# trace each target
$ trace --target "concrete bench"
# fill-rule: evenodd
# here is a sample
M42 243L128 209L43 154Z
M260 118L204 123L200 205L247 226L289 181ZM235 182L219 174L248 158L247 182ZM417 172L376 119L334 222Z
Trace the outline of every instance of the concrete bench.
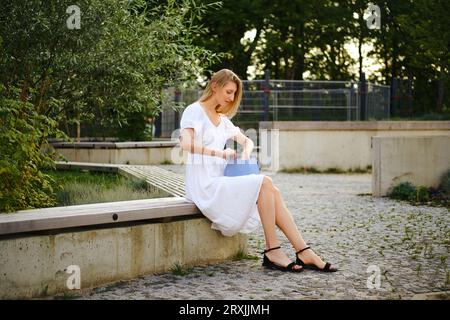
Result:
M183 198L177 197L171 198L162 198L115 202L59 207L25 210L10 214L0 214L0 236L11 234L27 233L48 230L52 230L101 225L144 220L153 220L166 218L173 218L185 216L204 217L195 205Z
M270 169L276 171L287 169L312 168L322 171L330 169L339 169L343 171L354 170L366 170L372 166L371 138L375 136L437 136L450 134L450 121L275 121L271 122L259 122L259 139L261 147L261 153L264 157L261 162L265 166L270 164Z
M69 282L78 276L81 290L117 281L131 279L148 274L159 272L166 272L176 265L188 266L213 263L228 260L239 252L247 250L247 237L241 234L231 237L223 237L219 231L211 229L211 222L205 218L194 204L182 197L176 197L115 202L26 210L8 214L0 214L0 299L30 298L56 294L73 290ZM178 176L156 167L149 169L126 166L125 172L150 180L161 188L181 194ZM107 171L122 170L121 166L94 164L66 164L60 166L67 166ZM154 181L156 176L164 178L163 182Z
M78 276L81 290L113 282L131 279L148 274L168 271L176 265L187 266L215 263L231 259L241 250L247 251L247 237L241 234L231 237L224 237L218 231L211 229L211 222L200 213L195 205L182 198L173 198L141 200L22 211L17 213L0 215L0 299L30 298L56 294L70 291L75 288L68 285L74 276Z
M172 153L179 148L177 141L165 140L167 141L158 141L144 142L140 141L134 142L95 142L91 141L68 143L70 142L53 142L51 145L59 155L63 156L66 160L71 161L98 163L125 164L144 165L153 165L172 162Z
M437 188L442 177L450 168L450 135L442 136L376 136L372 138L373 167L372 180L372 192L374 196L385 196L389 194L395 186L403 182L409 182L416 186L423 186Z

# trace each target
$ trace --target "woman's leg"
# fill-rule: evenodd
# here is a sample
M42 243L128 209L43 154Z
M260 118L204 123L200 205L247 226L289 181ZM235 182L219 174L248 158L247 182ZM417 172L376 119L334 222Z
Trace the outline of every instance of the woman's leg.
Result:
M285 204L280 193L279 189L275 187L270 178L270 183L272 183L272 189L275 205L275 222L276 224L286 236L296 251L298 251L308 246L307 245L302 236L291 214ZM320 268L322 268L325 266L325 262L311 250L306 250L299 254L300 259L307 264L314 264Z
M275 199L273 185L270 178L264 177L257 203L259 213L265 236L266 244L266 249L277 247L280 244L276 233L276 220ZM281 266L287 266L291 261L282 250L273 250L266 253L266 256L273 262ZM297 266L294 268L302 268Z

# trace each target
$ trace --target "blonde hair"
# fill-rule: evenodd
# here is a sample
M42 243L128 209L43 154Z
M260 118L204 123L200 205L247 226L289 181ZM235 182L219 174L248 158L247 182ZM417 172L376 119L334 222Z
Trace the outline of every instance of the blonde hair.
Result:
M242 97L243 89L242 81L240 79L234 72L228 69L223 69L213 74L213 75L208 83L199 100L201 102L208 100L214 93L212 89L212 84L215 83L221 87L225 86L229 81L233 81L236 84L237 88L233 102L232 102L225 106L220 106L216 107L216 111L225 115L231 119L237 112Z

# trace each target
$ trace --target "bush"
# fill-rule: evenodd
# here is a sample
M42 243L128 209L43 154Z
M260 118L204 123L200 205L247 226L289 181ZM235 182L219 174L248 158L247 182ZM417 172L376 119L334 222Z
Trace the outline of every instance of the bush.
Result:
M0 36L1 40L0 57L0 83L6 86L16 85L21 87L21 97L34 104L39 113L58 119L60 127L69 132L71 125L88 124L100 131L114 130L121 139L144 140L145 121L149 116L159 114L165 100L171 106L175 104L163 97L163 88L195 80L209 64L218 60L218 55L203 47L193 44L193 38L204 30L197 22L213 4L202 4L194 0L175 1L115 0L63 0L41 1L18 0L5 2L0 11ZM81 29L68 29L67 24L69 16L65 10L74 3L81 9Z
M438 188L447 199L450 198L450 170L449 170L442 176L440 184Z
M425 203L442 206L448 207L450 203L450 170L444 174L441 180L440 185L436 188L421 186L416 187L409 182L404 182L396 185L388 195L390 197L394 199L404 200L409 201L415 203Z
M37 114L32 104L4 98L3 94L4 88L0 87L0 187L0 212L8 212L37 207L47 207L55 203L51 177L41 172L41 168L54 166L51 153L44 150L48 135L57 133L56 122L42 115Z
M403 200L407 200L410 201L415 199L416 193L416 188L409 182L402 182L394 187L390 193L389 196L395 199Z
M422 186L418 186L416 189L414 202L415 201L421 203L421 202L425 202L429 201L430 197L430 190L428 187Z

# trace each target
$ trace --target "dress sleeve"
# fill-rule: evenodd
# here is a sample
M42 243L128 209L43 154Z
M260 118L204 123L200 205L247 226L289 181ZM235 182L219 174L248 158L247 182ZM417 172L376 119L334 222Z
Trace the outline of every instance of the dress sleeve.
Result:
M195 109L190 106L188 106L183 112L180 122L180 130L187 128L193 128L196 134L200 133L201 127L201 123L197 113Z
M226 138L229 139L231 138L240 132L240 128L236 126L225 116L224 118L223 118L225 122L225 126Z

